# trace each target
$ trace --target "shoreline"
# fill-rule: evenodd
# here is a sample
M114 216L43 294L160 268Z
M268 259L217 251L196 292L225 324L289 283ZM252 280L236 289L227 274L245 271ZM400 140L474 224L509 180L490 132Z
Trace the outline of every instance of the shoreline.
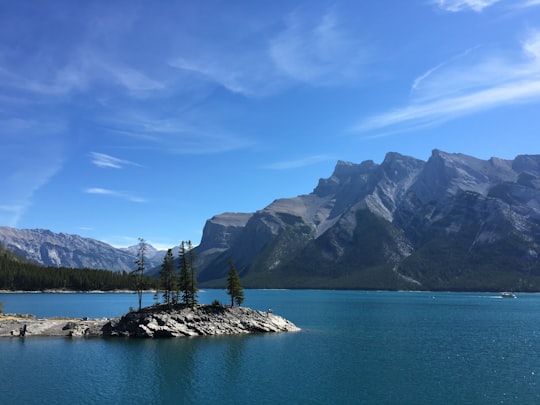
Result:
M197 305L193 307L178 304L170 307L163 305L146 307L138 311L129 312L121 317L92 319L84 318L72 318L64 317L40 318L27 314L0 314L0 337L23 338L36 336L91 337L112 338L116 337L135 338L175 338L193 336L231 335L236 334L285 332L300 331L298 327L291 322L270 312L263 312L244 307L233 307L206 305Z
M394 290L374 289L346 289L338 288L334 289L308 288L245 288L245 290L278 291L351 291L374 292L418 293L468 293L473 294L494 293L498 294L504 291L511 291L515 293L526 294L540 294L540 291L525 291L509 289L510 290L411 290L406 290L398 289ZM50 289L45 290L0 290L0 294L110 294L136 294L137 290L127 290L123 289L109 290L90 290L86 291L76 290ZM198 292L204 292L207 290L223 290L225 288L211 287L209 288L201 288ZM142 293L155 293L157 290L143 290Z
M46 337L98 337L102 336L102 327L112 319L108 318L97 319L61 317L38 318L33 315L27 314L2 314L0 317L0 338L6 338Z
M127 294L135 294L138 292L134 290L97 290L81 291L73 290L51 289L45 290L0 290L0 294L106 294L110 293ZM155 293L155 290L143 290L142 293Z

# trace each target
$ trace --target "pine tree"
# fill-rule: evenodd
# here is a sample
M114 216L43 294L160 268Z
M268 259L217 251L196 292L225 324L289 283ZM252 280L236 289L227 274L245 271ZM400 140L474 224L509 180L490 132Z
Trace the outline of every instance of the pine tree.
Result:
M174 297L174 293L177 287L177 282L175 270L174 257L172 251L172 249L168 249L163 261L162 268L160 275L161 285L163 289L163 297L164 303L170 306L175 301Z
M196 287L195 272L193 264L194 258L193 248L190 241L186 242L182 241L179 252L180 258L179 262L180 270L179 290L182 302L187 305L193 306L197 303L196 294L197 290Z
M196 284L197 284L195 262L195 255L194 248L191 241L189 239L187 242L187 264L189 269L190 275L190 282L191 282L189 290L190 290L190 304L193 308L193 306L198 303L197 298L197 294L198 290Z
M229 265L230 269L227 280L227 294L231 296L231 308L236 303L239 307L243 303L244 299L244 293L243 288L241 285L240 279L237 271L232 260L229 260Z
M143 238L138 238L139 242L139 246L137 255L137 259L134 264L137 264L137 269L133 270L131 274L135 277L135 288L137 292L138 298L138 308L140 312L142 305L142 293L144 286L144 273L146 265L145 260L145 253L147 249L146 242Z

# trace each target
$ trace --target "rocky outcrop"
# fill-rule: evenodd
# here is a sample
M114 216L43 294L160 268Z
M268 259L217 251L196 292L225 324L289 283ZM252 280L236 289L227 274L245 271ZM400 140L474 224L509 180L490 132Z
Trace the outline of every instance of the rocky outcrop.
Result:
M298 331L300 329L287 320L270 312L263 312L241 307L228 307L209 305L198 305L193 308L180 305L171 308L164 306L157 306L145 308L140 311L131 312L119 318L88 319L84 318L36 318L30 315L0 315L0 337L62 336L67 337L124 337L153 338L258 333Z
M223 335L253 333L284 332L300 330L294 324L281 317L274 314L270 311L266 312L258 311L243 307L227 307L215 305L198 305L192 308L184 305L178 305L171 308L165 306L149 307L140 311L128 313L119 319L113 320L105 325L103 331L104 336L118 336L152 338L215 335Z

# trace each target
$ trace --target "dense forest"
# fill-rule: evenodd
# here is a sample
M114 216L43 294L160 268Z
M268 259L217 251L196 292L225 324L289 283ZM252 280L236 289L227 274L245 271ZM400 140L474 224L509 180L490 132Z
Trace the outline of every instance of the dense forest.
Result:
M31 263L21 258L4 248L0 246L0 290L11 290L36 291L53 289L58 290L88 291L95 290L109 291L119 289L136 290L136 282L141 283L132 274L125 272L120 273L107 270L83 269L46 267ZM142 285L143 289L153 289L157 287L158 280L151 277L142 277Z

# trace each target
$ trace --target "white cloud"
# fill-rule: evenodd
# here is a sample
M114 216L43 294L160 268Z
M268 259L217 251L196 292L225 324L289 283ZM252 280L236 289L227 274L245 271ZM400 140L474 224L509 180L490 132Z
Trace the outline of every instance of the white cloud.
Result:
M32 204L36 192L47 184L62 169L65 141L59 134L64 128L64 122L53 117L35 117L35 119L18 118L0 119L0 126L2 130L2 145L0 149L0 164L2 171L0 178L0 222L15 227L26 211Z
M120 191L110 190L110 189L94 187L95 188L88 188L83 191L88 194L93 194L109 196L120 198L133 202L138 203L144 203L148 201L143 198L124 192Z
M436 4L442 9L451 12L457 12L469 9L480 12L484 9L493 5L502 0L435 0L435 4Z
M97 59L97 64L102 70L104 74L104 78L112 81L120 85L130 92L136 94L162 90L165 88L165 84L151 78L148 74L136 69L127 66L102 59Z
M529 36L523 43L522 47L524 51L532 60L536 62L536 65L540 64L540 31L532 31Z
M304 82L314 85L340 84L344 81L357 78L362 70L362 66L365 62L364 44L348 35L343 29L337 16L333 11L329 11L316 22L308 21L303 14L297 13L291 14L288 19L286 29L277 35L271 42L269 53L273 62L279 72L297 81Z
M519 6L526 8L527 7L531 7L540 5L540 0L530 0L522 2Z
M66 50L64 55L58 56L40 53L21 62L16 59L3 60L0 69L0 88L15 90L26 94L61 98L76 93L86 93L96 89L103 84L110 85L115 85L125 90L129 95L146 96L167 91L165 83L152 78L149 67L146 72L142 67L131 67L127 63L117 60L118 56L108 54L92 45L84 43L75 43L75 49Z
M362 131L366 131L384 128L389 128L395 125L403 124L405 129L412 127L423 126L430 123L437 124L459 116L508 104L514 104L540 100L540 78L536 80L528 80L520 82L514 82L507 85L495 87L460 96L437 100L422 104L412 104L404 108L394 110L368 119L355 129Z
M450 12L459 12L468 10L472 10L476 12L481 12L485 9L498 3L503 4L503 0L434 0L433 3L443 10ZM526 8L540 5L540 0L515 0L510 4L504 3L504 5L507 9Z
M195 114L185 114L184 118L170 117L159 117L147 112L133 111L125 111L115 117L108 117L103 119L103 126L112 132L126 136L132 137L142 141L138 147L151 150L175 154L208 154L221 153L244 148L251 145L252 141L235 134L229 133L212 124L208 118L202 118Z
M445 66L449 65L466 56L474 50L479 47L475 47L467 50L464 52L446 61L440 63L434 67L425 72L416 78L411 86L411 92L416 93L421 89L423 84L428 81L427 79L435 75L438 71L442 70Z
M90 155L92 159L92 163L97 166L103 168L109 168L120 169L127 165L140 166L139 164L130 161L117 158L106 154L95 152L91 152Z
M192 79L200 79L219 84L230 91L248 97L263 97L274 94L286 86L285 80L272 69L271 63L260 47L247 49L233 47L232 51L225 51L221 49L213 49L209 43L206 53L186 55L182 57L174 58L169 61L170 66L196 76Z
M360 77L367 59L366 52L366 44L347 31L336 13L332 10L322 14L316 13L314 18L311 12L304 10L291 13L284 19L285 27L277 32L269 33L263 30L251 33L249 42L244 45L244 41L225 38L219 42L219 47L212 43L205 43L202 49L186 51L180 56L170 60L169 65L192 75L194 79L205 80L219 84L232 92L248 97L265 97L276 94L300 82L315 86L349 84Z
M24 205L0 205L0 222L3 226L16 227L17 224L27 207Z
M468 114L507 105L532 102L540 102L540 36L538 32L531 32L524 42L519 55L498 53L487 55L483 52L470 58L455 58L452 62L440 64L415 80L409 105L391 110L365 119L353 129L361 132L382 130L392 132L433 125Z

